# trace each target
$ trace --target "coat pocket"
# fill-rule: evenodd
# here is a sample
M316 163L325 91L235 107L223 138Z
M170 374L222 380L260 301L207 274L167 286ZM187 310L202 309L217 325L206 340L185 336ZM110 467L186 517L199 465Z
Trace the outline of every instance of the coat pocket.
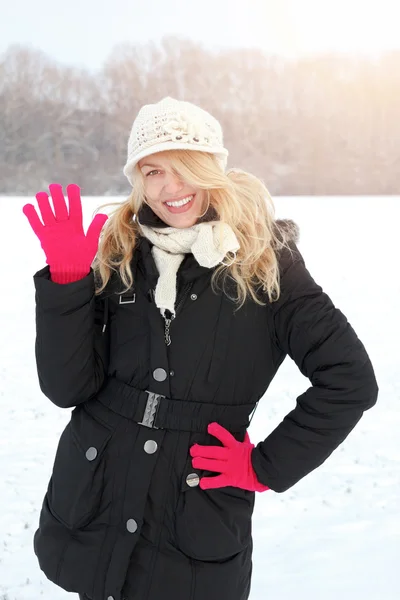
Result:
M55 458L47 493L48 504L53 515L69 529L75 529L83 527L92 520L100 504L105 466L105 449L113 433L112 427L96 419L87 411L83 405L79 405L71 412L71 419L64 430L60 438Z
M197 485L192 485L197 482L196 475L200 477L212 474L192 469L191 457L187 462L183 479L180 496L175 515L175 532L177 545L182 552L191 558L203 561L219 561L228 559L245 549L251 543L251 521L254 508L255 494L249 491L233 487L227 487L204 491Z

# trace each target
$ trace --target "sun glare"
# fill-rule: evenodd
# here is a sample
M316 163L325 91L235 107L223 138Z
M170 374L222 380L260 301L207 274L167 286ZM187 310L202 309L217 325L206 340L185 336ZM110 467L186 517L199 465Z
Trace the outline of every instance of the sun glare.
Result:
M256 28L257 39L263 39L263 45L267 48L273 46L277 52L295 56L299 54L329 51L349 53L373 54L400 47L399 27L400 17L400 0L279 0L249 0L245 20L249 29Z
M400 15L400 3L396 0L392 2L372 0L337 0L331 2L315 0L309 4L314 5L309 14L308 24L305 28L306 38L309 38L310 46L326 47L333 50L337 50L341 52L362 53L376 53L391 47L399 46L398 27L398 19ZM303 39L303 43L307 43L307 39ZM299 5L304 3L299 1Z

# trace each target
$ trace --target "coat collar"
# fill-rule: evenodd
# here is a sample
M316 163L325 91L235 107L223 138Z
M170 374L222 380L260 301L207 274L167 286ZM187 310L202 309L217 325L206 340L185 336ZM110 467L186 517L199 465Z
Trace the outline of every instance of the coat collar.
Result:
M155 289L159 274L153 257L151 252L152 244L147 238L140 236L134 254L134 263L142 272L150 287ZM184 259L178 271L178 283L188 283L208 274L211 275L214 270L199 265L192 254L187 254ZM297 244L299 240L299 227L293 220L287 219L275 220L275 227L278 238L284 239L288 243L293 242ZM148 205L144 203L139 211L138 216L140 222L151 227L168 227L152 210ZM206 221L215 219L215 210L210 208L201 220Z

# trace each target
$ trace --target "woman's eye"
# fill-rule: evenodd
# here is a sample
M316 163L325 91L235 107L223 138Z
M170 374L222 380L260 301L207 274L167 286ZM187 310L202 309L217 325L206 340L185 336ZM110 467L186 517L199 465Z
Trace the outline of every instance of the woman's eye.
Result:
M159 173L159 171L157 170L153 170L149 172L148 172L146 176L148 177L149 176Z

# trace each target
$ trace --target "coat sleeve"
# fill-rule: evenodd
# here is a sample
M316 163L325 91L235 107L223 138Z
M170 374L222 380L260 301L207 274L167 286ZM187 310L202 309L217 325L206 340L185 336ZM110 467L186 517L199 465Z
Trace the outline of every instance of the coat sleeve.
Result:
M292 255L287 249L282 253L281 268L281 295L278 301L269 305L275 336L275 342L283 354L290 356L312 385L297 399L295 408L290 412L270 435L253 450L252 461L255 472L260 482L277 492L284 492L313 470L322 464L344 440L362 417L364 411L376 404L378 388L373 368L366 350L342 312L335 307L329 297L312 278L297 247L292 244Z
M100 389L105 378L108 360L108 336L103 333L104 299L95 296L94 273L90 272L88 276L78 281L67 284L58 284L51 281L48 266L34 275L36 310L36 333L35 352L39 384L42 391L54 404L62 408L73 407L92 398Z

